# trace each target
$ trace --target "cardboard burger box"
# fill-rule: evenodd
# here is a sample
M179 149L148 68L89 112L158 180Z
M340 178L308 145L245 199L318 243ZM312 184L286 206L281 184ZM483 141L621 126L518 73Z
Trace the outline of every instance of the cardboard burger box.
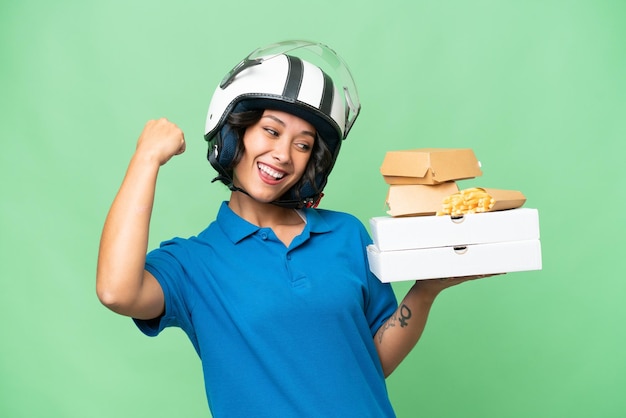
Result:
M393 217L433 215L442 208L442 201L447 197L459 191L457 184L453 181L448 181L436 185L406 184L390 185L386 199L387 213Z
M481 166L472 149L424 148L410 150L392 151L387 152L380 169L384 179L390 185L408 184L417 185L415 184L434 185L449 181L473 178L482 175Z
M386 199L387 213L392 216L416 216L433 215L440 209L443 199L459 191L455 181L483 175L479 163L472 149L422 148L417 149L387 152L380 168L381 173L386 183L390 185Z
M537 270L542 269L542 262L538 210L530 208L518 208L500 211L464 215L458 218L447 216L404 217L399 218L387 217L375 217L370 220L370 224L374 243L366 248L371 271L383 282L428 279L472 275Z

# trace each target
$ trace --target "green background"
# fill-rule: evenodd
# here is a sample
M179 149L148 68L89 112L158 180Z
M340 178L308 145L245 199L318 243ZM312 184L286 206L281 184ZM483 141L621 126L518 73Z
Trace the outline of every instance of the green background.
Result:
M398 417L626 417L626 283L624 272L624 140L626 136L626 3L621 0L435 1L150 1L3 1L0 7L0 182L0 318L0 417L208 417L199 360L181 330L171 329L155 339L142 336L129 319L111 313L99 304L93 288L100 229L145 121L166 115L185 131L189 149L162 169L151 231L151 248L166 238L195 234L213 218L220 201L229 196L222 185L209 183L214 173L205 159L204 118L212 91L225 72L252 49L279 40L294 38L314 39L332 45L349 63L359 88L363 110L331 176L322 207L352 212L366 224L370 217L383 215L386 186L378 170L386 151L425 147L472 147L483 166L484 176L459 183L461 187L478 186L522 190L528 199L525 207L539 208L544 270L515 273L465 284L444 292L436 302L423 339L387 383ZM400 298L408 288L408 282L393 285Z

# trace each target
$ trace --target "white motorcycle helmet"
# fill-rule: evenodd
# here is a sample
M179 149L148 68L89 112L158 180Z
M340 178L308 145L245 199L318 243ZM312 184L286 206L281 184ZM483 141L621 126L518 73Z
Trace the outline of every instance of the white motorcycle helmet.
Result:
M208 111L205 129L205 137L209 145L207 158L219 175L213 181L220 180L232 190L246 192L233 185L232 165L237 145L237 135L226 125L229 113L260 109L270 109L284 111L300 117L313 125L331 153L332 161L325 173L317 173L315 184L304 183L296 190L291 190L273 203L287 207L309 207L317 205L338 154L342 140L346 138L360 111L358 95L352 76L345 62L328 46L311 41L291 40L256 49L230 71L215 90Z

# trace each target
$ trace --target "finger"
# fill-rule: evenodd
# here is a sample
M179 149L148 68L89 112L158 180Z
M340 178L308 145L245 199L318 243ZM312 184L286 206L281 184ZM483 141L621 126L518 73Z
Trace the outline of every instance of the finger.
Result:
M177 152L176 151L176 155L179 155L185 152L186 148L186 143L183 138L183 140L181 142L180 146Z

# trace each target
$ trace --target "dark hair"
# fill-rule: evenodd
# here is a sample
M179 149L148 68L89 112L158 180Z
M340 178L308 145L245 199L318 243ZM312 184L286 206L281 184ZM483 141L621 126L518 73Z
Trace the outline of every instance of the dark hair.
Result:
M298 199L302 198L300 192L307 183L311 186L315 194L321 192L318 186L319 178L325 179L333 164L333 158L324 140L317 133L309 161L302 177L292 188L294 194L293 198ZM233 113L229 113L227 120L228 128L236 134L237 142L233 159L229 167L226 167L232 178L232 173L234 166L243 158L244 148L243 137L246 129L259 121L264 113L263 109Z

